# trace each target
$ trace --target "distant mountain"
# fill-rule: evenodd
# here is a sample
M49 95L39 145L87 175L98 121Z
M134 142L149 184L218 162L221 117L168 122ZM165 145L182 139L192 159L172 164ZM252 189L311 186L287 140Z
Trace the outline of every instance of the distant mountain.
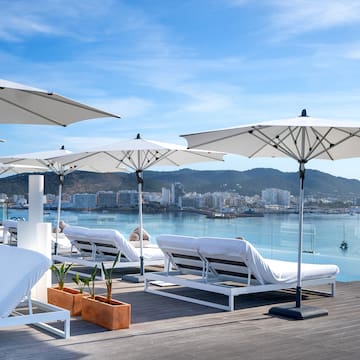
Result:
M244 195L251 195L260 194L264 188L278 188L290 191L294 195L298 195L299 181L298 172L283 172L273 169L258 168L246 171L222 170L194 170L186 169L162 172L158 171L145 171L144 176L144 191L161 191L162 187L170 187L172 183L179 182L183 184L186 192L196 192L200 193L222 191L232 191ZM101 174L85 172L75 172L65 177L64 192L72 194L84 192L93 193L101 190L112 191L137 189L136 177L134 173L115 173ZM360 197L360 181L333 176L316 170L306 170L305 189L306 195L335 196L346 198ZM26 194L28 190L28 174L22 174L0 179L0 192L10 195L17 194ZM56 194L58 190L58 184L57 175L48 172L45 176L45 193L51 193Z

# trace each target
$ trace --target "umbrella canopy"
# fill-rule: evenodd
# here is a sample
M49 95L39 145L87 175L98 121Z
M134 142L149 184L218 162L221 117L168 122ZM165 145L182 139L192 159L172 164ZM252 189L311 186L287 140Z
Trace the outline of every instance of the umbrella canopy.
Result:
M138 184L139 208L140 249L140 260L141 258L140 271L142 276L144 272L143 259L143 232L142 203L143 171L155 166L179 166L191 163L210 161L223 161L224 153L199 150L190 150L181 145L142 139L139 133L135 139L127 140L103 146L89 151L71 154L60 158L60 161L67 166L76 166L80 168L89 164L103 164L116 169L124 167L136 172Z
M89 119L105 117L119 117L119 116L94 108L48 91L35 88L5 80L0 79L0 123L58 125L65 126L78 121Z
M141 172L154 166L181 166L190 163L209 161L223 161L224 152L218 152L198 150L190 150L185 147L187 146L144 139L138 134L135 139L121 141L91 149L83 152L75 153L57 159L68 166L70 165L79 167L88 166L92 163L94 167L97 163L110 164L116 169L116 165L120 168L124 166L134 171Z
M326 159L331 160L360 157L360 123L341 120L325 120L307 116L306 110L303 110L301 116L295 118L259 123L192 134L182 135L187 140L189 148L197 148L224 151L249 157L288 157L296 160L299 164L300 185L299 208L299 229L297 289L295 308L287 309L285 311L274 309L274 313L296 318L304 318L310 313L309 317L318 315L311 309L307 309L301 306L301 275L303 228L305 164L312 159ZM320 310L317 314L322 315Z

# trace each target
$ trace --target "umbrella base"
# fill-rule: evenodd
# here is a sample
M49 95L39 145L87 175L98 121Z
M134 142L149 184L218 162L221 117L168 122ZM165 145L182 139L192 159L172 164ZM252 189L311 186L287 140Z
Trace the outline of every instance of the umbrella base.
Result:
M327 310L311 306L306 306L296 307L295 305L291 306L290 304L286 306L281 306L273 307L269 310L269 314L274 315L279 315L279 316L293 319L297 320L301 320L329 315Z
M122 280L134 283L143 283L144 281L144 275L138 274L127 274L122 277Z

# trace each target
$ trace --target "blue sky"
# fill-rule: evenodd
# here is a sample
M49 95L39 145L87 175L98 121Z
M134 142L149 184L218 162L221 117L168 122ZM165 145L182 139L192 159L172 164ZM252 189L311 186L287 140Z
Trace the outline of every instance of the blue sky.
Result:
M322 118L358 120L360 125L360 83L359 79L360 59L360 2L356 0L330 0L324 1L302 0L87 0L33 0L0 0L0 78L21 83L55 92L120 115L121 119L98 119L76 123L65 128L33 125L1 125L0 137L7 140L1 145L1 155L57 149L64 144L69 150L78 151L94 146L135 137L138 132L148 139L186 144L178 135L255 122L294 117L305 107L309 115ZM293 160L279 159L248 159L233 155L226 157L225 163L207 163L188 167L200 169L228 169L243 170L259 167L271 167L286 171L297 171L297 165ZM360 159L334 161L311 161L307 168L313 168L339 176L360 179Z

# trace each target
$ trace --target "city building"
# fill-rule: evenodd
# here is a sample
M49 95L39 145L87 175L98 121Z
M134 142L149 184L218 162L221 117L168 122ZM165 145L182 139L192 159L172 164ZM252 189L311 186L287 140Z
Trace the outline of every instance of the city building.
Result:
M99 191L97 194L97 207L100 208L104 209L105 208L114 208L118 206L117 201L117 195L115 192L111 191Z
M182 183L176 182L178 183L173 183L171 186L171 204L181 208L182 206L182 198L185 194L184 187Z
M171 198L171 193L170 189L163 187L162 188L160 204L163 206L168 206L170 204Z
M138 205L138 192L135 190L121 190L117 192L117 203L119 207L137 207Z
M78 193L73 195L73 207L76 209L85 209L89 210L97 208L96 207L96 198L97 198L96 194L82 193Z
M284 190L273 188L267 188L269 189L262 190L261 197L262 203L266 206L271 206L275 205L286 208L290 206L290 192L286 190Z

